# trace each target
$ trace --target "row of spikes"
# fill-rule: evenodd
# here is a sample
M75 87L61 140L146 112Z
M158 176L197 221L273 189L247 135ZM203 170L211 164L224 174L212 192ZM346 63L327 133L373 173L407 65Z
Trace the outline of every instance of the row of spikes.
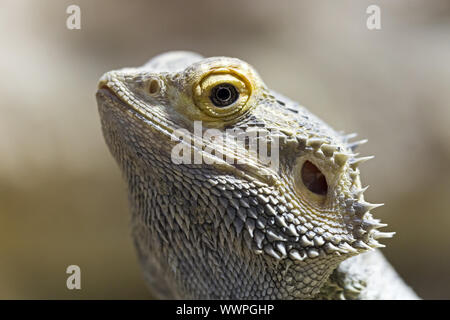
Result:
M331 144L324 138L310 138L290 130L282 129L278 131L282 134L277 134L278 128L251 128L245 130L244 134L247 134L252 131L266 131L271 133L263 136L268 141L275 137L281 140L279 142L286 142L293 138L297 140L299 143L303 144L323 153L323 155L329 158L333 158L336 164L342 167L348 162L351 169L355 170L362 164L369 160L374 158L374 156L361 157L357 157L357 154L345 152L339 145ZM348 141L357 135L353 133L342 137L342 140L351 151L355 151L357 147L366 143L367 143L367 139L351 142ZM260 139L260 136L256 137L256 141Z
M361 164L369 160L374 158L374 156L361 157L357 157L357 154L353 153L349 153L342 150L340 146L328 143L325 139L321 138L311 138L306 140L305 145L311 147L317 151L321 151L325 156L330 158L333 157L336 164L340 166L344 166L348 162L349 166L354 170L358 168ZM347 144L348 148L353 151L359 146L367 142L367 139L362 140Z
M381 248L385 246L381 244L376 239L385 238L391 238L396 232L381 232L376 229L388 226L379 222L379 220L371 218L367 219L362 219L368 212L383 205L384 204L374 204L364 201L358 201L369 186L356 190L355 195L358 199L350 199L353 207L353 213L362 220L360 220L364 226L362 232L367 233L366 242L362 240L357 240L352 243L353 247L346 243L341 243L338 247L330 243L326 245L326 251L330 252L334 251L339 254L348 253L355 253L359 249L364 251L376 248ZM357 154L345 152L340 146L331 144L325 138L309 138L297 134L296 139L301 143L312 148L316 151L320 151L326 156L330 158L332 157L337 165L343 166L348 163L352 172L356 173L359 166L369 160L374 158L374 156L361 157L357 158ZM355 151L358 146L367 143L367 139L351 142L348 141L354 138L357 134L351 134L343 136L342 140L351 151ZM290 257L297 260L304 260L307 256L299 255L297 251L294 251L294 254L290 254ZM293 137L293 132L283 133ZM271 251L268 247L265 251ZM279 139L284 139L280 135Z
M288 250L287 249L285 244L281 242L271 243L266 244L263 249L266 253L279 260L283 259L289 256L292 260L303 261L306 259L312 259L321 255L323 250L328 254L335 254L339 255L346 254L355 254L366 251L386 247L377 241L377 239L384 238L391 238L395 233L391 232L390 233L380 232L374 230L371 237L366 241L359 239L352 243L342 242L338 245L328 242L321 248L315 248L313 247L301 249L295 248Z
M377 229L382 228L387 226L387 224L380 223L378 219L368 218L370 219L363 219L363 217L373 209L383 206L383 204L375 204L364 201L357 201L350 199L351 204L355 215L361 219L360 222L363 227L360 231L367 233L366 239L367 243L361 240L358 240L352 245L356 248L367 250L374 248L380 248L385 247L376 240L383 238L391 238L396 232L381 232ZM363 163L375 157L373 156L362 157L356 158L357 154L342 152L339 146L330 144L325 140L320 138L311 138L306 141L306 145L311 147L316 150L320 149L325 156L329 157L333 157L336 164L343 166L348 162L350 168L356 170ZM343 141L351 151L355 151L360 145L367 143L367 139L352 142L348 142L357 136L356 132L348 135L344 135L342 138ZM328 250L342 253L342 251L353 252L350 248L335 247L331 244L328 245ZM357 189L355 196L360 199L369 186Z

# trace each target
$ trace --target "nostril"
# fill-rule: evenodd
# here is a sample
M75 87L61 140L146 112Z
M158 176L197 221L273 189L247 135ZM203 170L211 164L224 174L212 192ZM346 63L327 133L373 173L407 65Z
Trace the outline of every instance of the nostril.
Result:
M328 185L325 177L321 171L312 163L309 161L305 161L301 171L301 175L303 183L307 189L316 194L322 195L326 195L328 190Z
M150 82L149 87L149 93L151 94L155 94L159 92L160 88L160 84L158 80L154 79L153 78Z

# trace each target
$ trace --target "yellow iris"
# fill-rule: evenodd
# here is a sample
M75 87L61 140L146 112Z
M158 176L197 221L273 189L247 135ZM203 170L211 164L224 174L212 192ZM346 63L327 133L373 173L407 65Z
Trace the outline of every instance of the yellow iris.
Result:
M243 110L251 95L252 91L251 83L244 77L229 69L221 70L219 69L207 74L200 81L194 88L194 97L195 103L203 112L212 117L223 117L232 115L236 113L240 114ZM213 94L217 94L217 88L228 88L228 94L225 90L225 94L224 98L232 99L229 104L222 106L215 105L212 96ZM227 94L232 95L234 93L238 94L228 97Z

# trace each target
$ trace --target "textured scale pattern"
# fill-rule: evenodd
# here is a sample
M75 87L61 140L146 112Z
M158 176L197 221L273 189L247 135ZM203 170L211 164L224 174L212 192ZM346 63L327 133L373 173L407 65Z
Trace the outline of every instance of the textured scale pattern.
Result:
M132 214L132 233L145 276L152 291L160 297L198 299L296 299L319 298L356 298L365 289L364 281L344 281L345 276L339 273L338 265L354 256L383 246L376 239L393 236L377 229L386 226L375 219L369 211L378 206L364 201L358 166L369 158L358 158L353 150L364 141L352 143L351 138L335 131L300 105L268 89L253 69L241 60L220 57L205 59L193 53L174 52L156 57L141 68L129 68L106 73L100 81L97 97L104 136L127 181ZM180 141L172 140L173 130L183 128L192 133L193 120L203 120L204 125L222 130L232 128L247 131L258 129L266 130L270 138L279 141L279 168L274 171L255 159L251 164L174 164L170 157L173 146ZM191 87L197 76L217 67L234 68L246 75L254 87L247 110L232 119L219 120L200 116L193 100ZM314 163L327 177L329 188L326 197L318 200L301 185L298 172L306 160ZM156 78L159 82L159 93L148 94L148 83ZM237 158L242 154L229 151L234 143L231 139L225 143L225 153ZM201 144L197 151L201 153L212 142L193 136Z

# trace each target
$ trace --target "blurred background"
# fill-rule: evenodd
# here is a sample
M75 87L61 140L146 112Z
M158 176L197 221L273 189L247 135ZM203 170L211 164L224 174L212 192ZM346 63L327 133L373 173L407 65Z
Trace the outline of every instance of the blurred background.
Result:
M376 158L362 167L362 183L371 185L365 196L370 202L382 202L387 204L374 212L397 234L382 251L405 279L423 298L450 299L450 2L445 0L349 1L159 1L1 1L0 20L0 235L0 299L11 299L150 298L139 269L130 235L125 184L103 141L94 95L98 78L106 71L123 67L140 65L156 54L170 50L192 50L207 56L223 55L241 58L257 69L268 86L298 101L336 128L370 140L360 150L363 155L375 154ZM81 266L82 290L66 289L66 266L73 264ZM381 7L381 30L369 31L366 27L366 9L372 3ZM68 30L66 9L71 3L81 7L81 30Z

